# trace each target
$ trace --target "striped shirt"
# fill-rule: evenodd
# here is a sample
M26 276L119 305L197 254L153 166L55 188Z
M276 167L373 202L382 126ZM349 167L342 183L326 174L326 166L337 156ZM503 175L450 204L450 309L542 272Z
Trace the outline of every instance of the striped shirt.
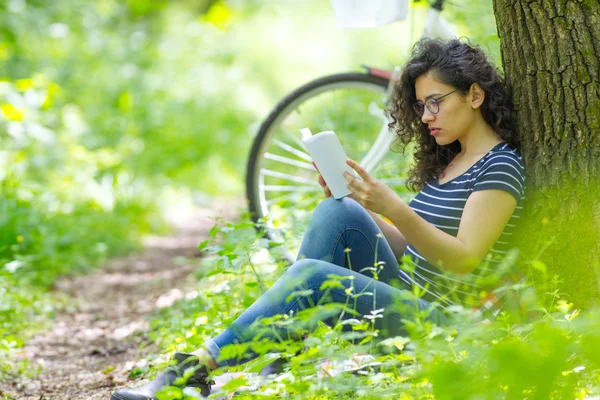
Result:
M399 272L400 279L411 285L415 284L426 291L425 300L438 302L443 308L456 304L472 305L480 301L487 291L497 285L501 275L507 271L503 271L504 265L501 261L509 248L514 228L520 216L524 200L525 182L525 173L523 161L520 152L508 144L503 142L498 144L460 176L442 184L435 178L427 184L413 199L409 205L418 215L439 229L455 237L457 236L463 210L469 196L476 191L494 189L506 191L517 199L517 206L501 235L481 264L471 274L461 275L445 272L430 263L409 243L403 258L405 264Z

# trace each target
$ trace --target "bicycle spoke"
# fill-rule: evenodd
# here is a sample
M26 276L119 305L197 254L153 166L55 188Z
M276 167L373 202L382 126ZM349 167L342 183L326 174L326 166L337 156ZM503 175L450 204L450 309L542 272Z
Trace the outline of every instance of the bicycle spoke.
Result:
M303 159L309 162L313 162L310 156L305 152L301 150L295 148L281 141L275 139L274 138L273 143L282 149Z
M294 128L295 132L289 131L291 130L283 127L281 128L283 136L288 139L287 142L292 144L287 144L292 147L293 147L294 144L296 149L304 149L304 145L300 138L300 133L299 129L305 126L302 126L298 125L295 129ZM275 138L274 141L276 140Z
M289 165L294 166L308 170L314 171L314 169L313 165L308 163L295 160L285 157L269 153L265 153L264 156L267 159L279 162L285 164Z
M282 185L263 185L262 188L265 192L273 191L280 192L291 192L289 191L298 192L319 192L321 187L300 186L286 185L288 186Z
M285 179L289 181L300 183L304 183L315 186L319 186L316 180L312 180L305 178L300 177L293 175L279 172L267 169L261 169L261 174L268 176Z
M310 157L304 150L304 146L299 137L300 136L299 129L297 134L293 135L290 130L280 125L280 128L274 133L275 137L279 137L281 139L273 139L268 148L266 149L265 158L271 159L277 161L281 161L281 157L282 158L288 158L283 155L279 155L282 153L290 154L305 161L313 163ZM282 161L285 164L293 165L286 161ZM295 163L294 166L298 166ZM301 168L305 168L303 165Z

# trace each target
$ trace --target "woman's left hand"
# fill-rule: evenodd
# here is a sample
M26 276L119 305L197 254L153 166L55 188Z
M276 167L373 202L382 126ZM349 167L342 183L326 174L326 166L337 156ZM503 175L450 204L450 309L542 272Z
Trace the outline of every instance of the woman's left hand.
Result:
M345 178L348 182L347 186L357 201L364 207L376 213L386 216L391 215L391 210L397 207L403 200L390 187L372 177L364 168L349 158L346 162L362 179L362 181L353 176L347 172L343 173Z

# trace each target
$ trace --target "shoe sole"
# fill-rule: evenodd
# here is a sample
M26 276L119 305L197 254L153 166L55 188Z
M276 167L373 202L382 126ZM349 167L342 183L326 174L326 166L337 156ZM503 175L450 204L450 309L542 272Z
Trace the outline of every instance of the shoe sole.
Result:
M113 393L111 396L110 400L127 400L126 398L122 397L117 393ZM148 398L147 400L153 400L149 398Z

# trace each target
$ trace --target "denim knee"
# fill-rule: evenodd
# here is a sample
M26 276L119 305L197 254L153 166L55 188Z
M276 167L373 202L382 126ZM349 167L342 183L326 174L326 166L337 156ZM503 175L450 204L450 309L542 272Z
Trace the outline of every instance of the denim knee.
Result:
M295 283L304 283L312 276L319 273L319 271L327 270L330 263L319 260L307 258L304 258L297 261L286 271L286 275L290 275L294 276Z
M289 275L289 281L292 282L297 287L309 288L316 289L320 288L321 284L328 279L328 275L333 274L344 274L346 273L345 269L340 269L341 267L322 260L305 258L295 262L288 270L285 275Z
M366 210L356 201L347 197L337 200L332 197L330 197L321 202L317 207L313 213L312 220L321 222L326 220L328 225L332 223L342 222L346 225L360 225L371 220L370 216Z

